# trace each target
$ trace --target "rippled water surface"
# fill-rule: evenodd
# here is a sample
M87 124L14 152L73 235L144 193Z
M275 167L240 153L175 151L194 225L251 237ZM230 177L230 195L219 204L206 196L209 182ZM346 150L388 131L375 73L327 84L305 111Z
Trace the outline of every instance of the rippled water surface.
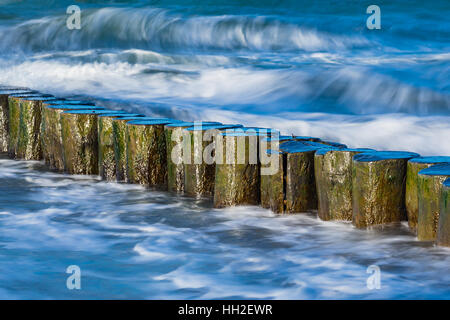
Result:
M66 9L74 0L0 0L0 84L26 86L59 96L90 99L102 106L185 120L206 120L276 128L283 133L315 136L357 147L418 152L424 155L450 156L450 6L449 0L411 1L376 1L381 9L381 30L367 30L366 25L368 3L363 1L237 0L86 1L77 3L82 9L80 30L68 30ZM360 232L347 224L319 222L314 215L278 216L256 207L215 210L208 201L197 201L126 185L106 184L93 177L71 177L45 172L40 163L23 163L1 160L0 165L0 297L17 298L449 298L449 252L415 240L405 226ZM70 263L82 267L83 289L75 292L65 289L65 269ZM382 290L370 291L366 288L367 266L378 264L382 270Z

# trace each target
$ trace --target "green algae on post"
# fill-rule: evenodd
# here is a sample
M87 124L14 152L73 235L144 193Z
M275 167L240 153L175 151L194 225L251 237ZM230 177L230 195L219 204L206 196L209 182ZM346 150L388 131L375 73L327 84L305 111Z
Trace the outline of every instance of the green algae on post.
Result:
M178 122L177 120L164 118L165 119L145 120L133 120L126 123L127 127L126 149L127 157L127 176L128 182L154 187L165 190L167 189L167 164L166 141L164 130L165 125L171 123Z
M135 114L128 114L122 111L110 111L104 114L100 114L98 120L99 142L99 174L104 180L111 181L117 181L117 171L115 154L114 141L113 123L115 119L119 117L139 116Z
M256 205L260 203L260 194L261 190L260 181L260 163L258 155L260 138L268 135L263 129L256 131L252 129L242 128L220 133L224 142L222 145L223 150L216 152L216 159L214 197L214 207L218 208L242 205ZM221 147L216 144L216 148Z
M207 125L190 127L185 129L189 136L188 140L186 142L186 146L189 151L184 164L185 178L185 182L184 186L186 194L195 197L212 196L214 191L215 171L215 160L210 163L205 162L203 158L204 152L214 151L216 135L222 130L237 128L241 128L242 125L227 125ZM208 137L204 137L204 135L208 135Z
M419 177L418 176L419 171L427 168L435 164L441 163L448 162L450 163L450 157L443 157L435 156L433 157L421 157L412 159L408 161L407 169L406 192L406 208L408 219L408 224L411 229L416 232L417 230L418 217L419 205L418 182Z
M419 156L418 154L409 152L393 151L377 151L357 154L353 158L353 179L352 183L353 189L353 223L356 227L361 228L395 222L399 222L406 219L405 197L406 179L406 168L408 160Z
M64 171L64 164L63 147L61 123L61 112L73 110L104 110L104 108L91 105L79 105L73 104L53 105L45 104L42 109L41 135L42 145L42 153L44 161L51 169L59 171Z
M64 166L64 171L70 174L77 174L98 175L98 113L94 110L71 110L61 113L61 125Z
M184 192L184 182L185 178L184 165L184 161L183 144L185 143L184 138L189 139L188 133L184 131L184 129L195 126L206 125L219 125L222 123L216 122L182 122L165 125L165 131L167 154L167 171L168 175L167 179L168 187L168 191L180 193ZM184 136L183 133L187 133Z
M21 127L22 129L22 135L24 132L24 124L25 126L24 118L21 117L22 103L22 99L30 99L34 98L41 99L52 98L48 95L44 95L37 93L33 93L29 94L28 93L24 94L12 94L8 96L8 129L9 133L8 142L8 153L10 158L14 159L19 158L18 152L19 148L19 139L21 143L20 148L22 154L28 143L28 136L21 136ZM37 141L36 140L33 135L33 141ZM37 119L33 123L37 123Z
M450 163L441 163L429 167L420 171L418 175L418 187L419 205L417 231L417 236L420 241L432 241L436 240L436 236L440 212L440 200L443 184L450 175Z
M14 94L29 94L34 92L30 91L19 89L10 88L8 89L0 89L0 152L8 152L9 123L9 115L8 96Z
M314 163L316 184L318 199L318 216L323 220L333 220L352 221L353 212L352 207L352 192L353 156L361 152L374 151L369 149L347 149L331 148L319 150L315 154Z
M280 145L280 152L272 151L268 151L278 156L279 170L275 173L271 175L261 176L261 200L262 206L268 208L277 213L299 213L317 209L318 205L314 172L314 155L317 150L330 147L324 145L306 141L290 141Z
M440 212L438 225L437 236L437 245L450 247L450 178L443 183L440 201Z

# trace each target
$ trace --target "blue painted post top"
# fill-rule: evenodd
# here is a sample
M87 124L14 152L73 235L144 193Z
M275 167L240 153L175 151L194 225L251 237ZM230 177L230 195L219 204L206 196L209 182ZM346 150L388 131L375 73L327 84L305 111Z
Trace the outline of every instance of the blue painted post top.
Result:
M60 105L49 105L45 107L49 109L66 110L105 110L105 108L92 105L75 105L69 104L71 105L62 104Z
M98 116L100 117L104 117L113 116L117 118L131 118L138 119L142 119L146 116L140 114L136 114L124 112L118 112L112 111L111 113L107 114L102 114Z
M420 171L419 174L420 175L439 176L450 176L450 163L441 163L434 165Z
M62 98L60 99L54 100L46 102L45 104L48 105L88 105L92 105L94 104L88 101L77 100L67 99Z
M444 162L450 163L450 157L448 156L431 156L429 157L419 157L409 160L409 162L414 163L431 164L446 163Z
M91 109L93 108L86 110L82 109L78 110L68 110L63 112L63 113L67 114L71 114L88 115L98 115L111 113L111 110L97 109Z
M180 122L182 121L178 120L167 118L146 118L144 119L132 120L128 122L127 121L127 125L141 125L145 126L160 125L167 125L167 124Z
M284 153L298 153L315 151L323 149L324 148L329 150L330 146L320 144L320 143L311 142L307 141L290 141L285 143L284 143L280 146L280 150Z
M366 148L338 148L329 146L331 147L329 148L323 148L318 150L316 154L317 155L324 155L329 152L333 151L352 152L361 152L361 153L365 152L365 153L369 152L373 152L377 151L372 149Z
M397 151L375 151L373 152L367 152L358 154L353 157L354 162L355 161L362 162L372 162L388 160L403 159L407 159L407 160L421 156L419 154L411 152Z
M210 125L222 125L222 123L218 122L211 122L197 121L195 122L179 122L167 124L166 127L192 127L196 125L203 125L201 126Z
M221 130L237 128L242 128L243 126L239 124L222 124L218 125L206 125L189 127L183 130L190 131L198 131L217 130Z
M272 129L268 128L248 127L239 127L241 128L236 128L228 129L224 132L220 133L224 136L256 136L265 137L275 135L279 135L279 131L277 130Z

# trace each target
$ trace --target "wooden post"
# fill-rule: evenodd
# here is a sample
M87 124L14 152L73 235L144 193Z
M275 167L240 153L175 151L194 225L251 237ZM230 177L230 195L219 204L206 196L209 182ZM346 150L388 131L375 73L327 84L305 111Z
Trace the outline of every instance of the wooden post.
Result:
M445 246L450 247L450 178L444 182L442 189L440 203L441 203L440 207L440 211L438 227L437 234L437 244L440 246Z
M185 178L185 193L190 196L197 197L212 196L214 191L215 171L215 162L210 163L206 163L203 158L204 152L214 151L215 141L214 143L214 138L220 130L223 130L242 127L242 125L229 125L217 125L195 126L184 129L189 135L188 141L186 141L186 147L189 147L190 151L190 157L186 157L184 164ZM203 135L207 135L206 139Z
M8 99L9 95L18 94L30 94L34 91L30 91L21 89L8 88L6 89L0 89L0 152L8 152L9 123L9 112Z
M370 149L341 149L333 147L331 148L318 150L315 154L314 164L315 172L316 184L318 199L318 216L323 220L333 220L352 221L353 210L352 209L352 190L353 156L362 152L375 151Z
M261 130L257 131L252 129L244 128L219 133L222 137L222 145L216 144L216 155L219 147L223 149L220 153L221 157L216 157L214 196L214 207L219 208L242 205L257 205L261 202L260 167L261 163L259 158L260 142L261 137L267 137L267 133Z
M435 164L446 162L450 162L450 157L418 157L420 158L415 158L408 161L407 169L406 192L406 208L408 219L408 224L411 229L415 232L417 232L417 228L419 205L418 182L418 172Z
M143 115L135 114L128 114L122 111L111 111L111 113L100 114L98 120L99 142L99 174L104 180L111 181L117 181L117 172L115 152L114 145L114 136L113 127L114 119L126 117L130 117L143 118Z
M277 213L295 213L304 212L317 209L317 199L316 186L314 174L314 155L316 151L325 148L329 148L328 146L306 141L290 141L280 145L280 152L275 152L278 156L279 168L278 172L272 175L261 176L261 193L262 197L261 202L268 208Z
M405 197L406 179L406 168L408 160L420 156L417 154L408 152L390 151L381 151L356 154L353 158L353 223L356 227L361 228L394 222L399 222L406 219Z
M182 122L169 124L165 126L165 132L167 153L168 191L179 193L184 193L184 185L185 175L184 168L183 139L185 135L188 139L188 134L184 129L195 126L206 125L219 125L222 123L216 122L198 122ZM184 131L186 134L182 135Z
M127 122L127 177L130 183L140 184L165 190L167 189L167 164L166 141L164 130L164 126L170 123L179 122L178 120L164 118L155 120L135 120Z
M77 110L104 110L104 108L91 105L81 105L71 104L66 100L66 104L58 105L53 105L47 104L42 109L41 137L42 143L42 152L45 163L53 170L64 171L64 162L62 133L61 122L61 115L64 111Z
M439 220L440 200L443 184L450 175L450 163L440 163L420 171L418 175L418 184L419 206L417 232L418 239L422 241L432 241L436 240L437 229Z
M156 118L150 118L139 116L123 117L118 117L113 119L112 127L113 135L113 141L115 157L116 167L116 178L118 182L126 182L131 183L127 175L127 122L134 120L150 120Z
M108 112L100 110L71 110L61 113L61 123L63 147L64 165L64 171L70 174L77 174L98 175L98 114Z
M24 137L21 138L21 127L25 126L24 119L21 115L22 105L22 101L26 101L27 99L38 98L44 99L52 97L48 95L44 95L37 93L31 94L13 94L8 96L8 123L9 127L8 148L8 153L10 158L14 159L19 158L18 152L19 148L19 139L21 144L20 147L22 153L24 143L29 141L25 141ZM23 128L22 132L24 132Z

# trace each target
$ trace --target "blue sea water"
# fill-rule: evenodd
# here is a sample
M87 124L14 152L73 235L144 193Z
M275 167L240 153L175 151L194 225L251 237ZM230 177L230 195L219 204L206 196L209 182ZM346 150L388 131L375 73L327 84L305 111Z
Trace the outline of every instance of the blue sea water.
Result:
M202 120L278 129L283 134L313 136L346 144L351 148L367 148L416 152L424 156L450 156L450 4L449 0L411 1L376 1L228 0L92 1L0 0L0 83L28 87L58 96L94 101L100 106L187 121ZM348 224L321 222L312 214L277 216L256 206L215 211L208 200L200 201L142 189L137 186L107 184L93 177L72 177L46 172L40 163L2 160L0 165L0 298L54 298L283 298L287 299L370 298L450 298L449 250L417 241L404 225L362 232ZM75 264L82 269L82 290L66 289L66 267ZM381 9L381 30L369 30L366 26L366 7L376 3ZM379 265L382 271L382 290L367 290L367 266ZM68 30L66 8L74 3L81 7L81 30Z

